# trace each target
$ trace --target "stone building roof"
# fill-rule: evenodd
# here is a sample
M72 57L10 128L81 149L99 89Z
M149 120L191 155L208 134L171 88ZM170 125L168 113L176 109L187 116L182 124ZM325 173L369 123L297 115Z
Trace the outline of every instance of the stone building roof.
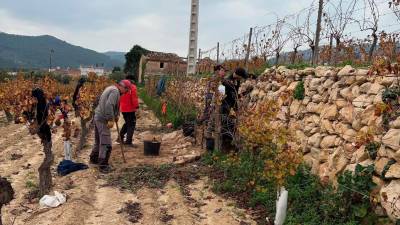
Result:
M161 61L159 62L168 61L182 61L181 57L174 53L167 53L151 51L151 52L145 55L146 59L150 61Z

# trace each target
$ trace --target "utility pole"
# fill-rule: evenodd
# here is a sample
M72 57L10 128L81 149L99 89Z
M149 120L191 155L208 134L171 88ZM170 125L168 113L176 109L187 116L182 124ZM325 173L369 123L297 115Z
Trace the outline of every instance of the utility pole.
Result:
M198 61L200 64L201 58L201 48L199 48L198 55Z
M197 53L198 33L198 26L199 6L199 0L191 0L191 13L190 22L189 43L189 47L187 63L187 73L188 75L192 75L196 73Z
M315 46L313 58L313 65L314 65L318 64L319 52L319 44L320 40L321 26L322 19L323 9L324 0L319 0L318 17L317 22L316 33L315 42Z
M52 55L54 52L54 50L52 49L50 50L49 59L49 72L51 72L52 68Z
M248 63L250 55L251 46L251 42L253 30L253 28L250 28L250 30L248 42L246 55L245 60L245 67L247 71L248 69Z

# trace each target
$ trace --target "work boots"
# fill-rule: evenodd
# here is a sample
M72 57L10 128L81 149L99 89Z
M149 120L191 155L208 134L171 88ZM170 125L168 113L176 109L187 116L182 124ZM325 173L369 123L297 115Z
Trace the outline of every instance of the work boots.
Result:
M92 154L90 154L90 163L93 164L98 164L99 162L98 155L98 151L97 153L97 154L96 154L92 152Z
M99 161L99 171L102 173L107 173L111 171L111 169L108 162L111 155L112 146L111 148L111 146L107 146L106 149L106 157L103 159L100 158Z

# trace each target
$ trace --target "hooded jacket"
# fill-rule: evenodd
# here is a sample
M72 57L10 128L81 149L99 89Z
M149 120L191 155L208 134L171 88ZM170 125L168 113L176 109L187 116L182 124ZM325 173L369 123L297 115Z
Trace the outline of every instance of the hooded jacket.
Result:
M123 112L136 112L139 107L139 102L137 92L137 87L133 84L132 83L130 92L128 92L121 96L120 101L120 111Z

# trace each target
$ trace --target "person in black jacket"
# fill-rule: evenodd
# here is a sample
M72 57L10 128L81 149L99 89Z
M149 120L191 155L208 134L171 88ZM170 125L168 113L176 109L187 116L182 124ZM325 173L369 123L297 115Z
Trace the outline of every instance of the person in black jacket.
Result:
M75 111L76 115L78 115L79 109L78 104L77 106L76 102L78 98L80 89L81 89L86 81L87 81L86 78L82 77L83 78L80 78L74 92L72 100L72 104Z
M43 90L39 88L36 88L32 90L32 96L36 98L37 99L36 112L36 120L39 126L39 130L38 134L41 139L47 141L47 142L51 142L51 131L50 127L47 122L49 105L48 104L46 100L45 95Z
M230 116L232 109L235 113L238 109L238 102L239 94L238 96L241 80L247 79L247 73L245 69L238 67L234 73L223 80L222 84L225 88L225 97L222 102L221 108L222 136L222 142L224 147L232 142L235 129L235 123L234 119Z

